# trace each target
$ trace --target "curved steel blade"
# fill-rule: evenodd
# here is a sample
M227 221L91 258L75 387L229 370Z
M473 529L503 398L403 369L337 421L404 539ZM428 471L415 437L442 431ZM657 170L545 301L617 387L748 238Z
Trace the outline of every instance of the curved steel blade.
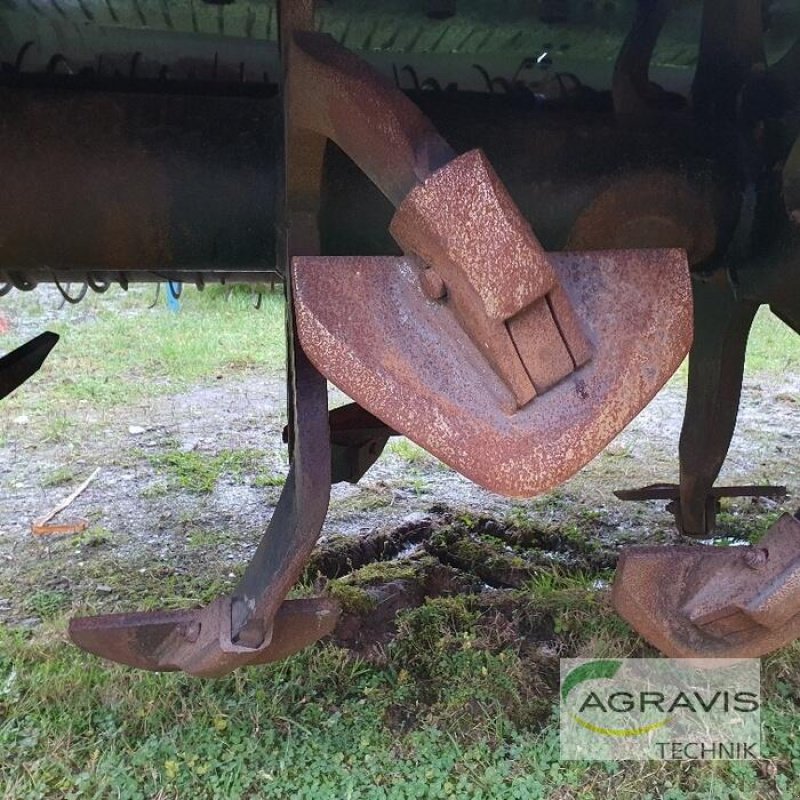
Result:
M285 600L274 616L272 638L268 645L261 648L230 648L230 602L213 604L203 609L126 613L71 619L68 633L73 642L88 652L132 667L154 671L172 671L181 670L205 677L223 675L238 667L271 662L288 657L332 632L339 617L339 605L329 598ZM209 653L215 653L214 658L205 658Z
M692 340L691 288L685 254L677 249L548 254L559 279L591 341L594 356L588 363L514 413L514 397L464 331L448 305L428 299L420 286L418 262L412 258L329 257L293 259L293 282L298 335L309 358L330 381L380 419L480 485L507 496L534 496L563 482L595 456L643 408L679 366Z

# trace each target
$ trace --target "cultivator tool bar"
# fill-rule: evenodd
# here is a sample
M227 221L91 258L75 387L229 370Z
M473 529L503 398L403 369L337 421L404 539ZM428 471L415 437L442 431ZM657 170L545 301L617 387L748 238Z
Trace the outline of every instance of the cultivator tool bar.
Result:
M615 608L640 634L668 656L684 658L733 658L758 657L795 639L800 633L800 520L784 514L755 547L669 546L630 548L620 557L612 595Z

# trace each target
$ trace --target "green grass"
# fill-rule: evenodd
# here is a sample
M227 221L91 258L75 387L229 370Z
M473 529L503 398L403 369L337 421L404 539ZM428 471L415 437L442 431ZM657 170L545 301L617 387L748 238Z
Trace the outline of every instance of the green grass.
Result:
M784 374L796 373L800 367L800 336L773 314L765 305L757 312L748 342L744 372L745 380L758 379L759 376L778 377ZM688 374L688 359L684 359L673 379L685 385Z
M71 483L76 480L76 475L73 468L68 465L64 465L55 469L43 478L42 483L42 487L56 487Z
M404 437L395 437L389 440L387 447L387 451L396 455L411 465L419 465L427 462L431 462L433 457L422 448Z
M224 475L240 479L244 474L257 472L264 459L264 452L252 449L243 450L223 450L213 454L192 451L170 450L151 457L150 461L157 469L166 473L177 487L199 494L211 493L220 477Z
M797 373L800 368L800 336L763 306L757 314L748 343L746 359L746 376L755 376L763 374L777 375Z
M29 417L28 427L42 432L42 438L52 441L65 441L77 435L88 412L103 412L150 397L182 391L200 382L252 372L274 372L283 366L285 357L283 301L281 293L265 294L261 310L254 310L250 296L235 293L225 302L219 290L209 289L203 292L185 288L180 313L172 313L160 305L150 311L145 307L153 289L132 291L128 298L120 291L91 299L89 321L79 316L81 305L65 313L63 320L46 325L62 337L36 377L5 401L4 417L0 427L0 436L7 438L12 420L22 415ZM21 338L8 337L5 345L9 349L21 343ZM31 311L36 313L35 298L24 298Z
M292 798L576 798L707 800L711 798L796 798L800 789L800 739L795 726L800 652L797 645L766 661L764 725L768 757L757 763L590 763L558 761L557 720L552 710L558 661L510 647L494 651L486 646L487 629L480 628L478 614L456 598L443 598L401 616L398 637L381 664L367 663L334 646L317 646L283 662L206 682L178 674L155 675L108 665L77 651L54 633L62 619L33 635L0 629L0 785L5 798ZM545 595L583 588L542 586Z

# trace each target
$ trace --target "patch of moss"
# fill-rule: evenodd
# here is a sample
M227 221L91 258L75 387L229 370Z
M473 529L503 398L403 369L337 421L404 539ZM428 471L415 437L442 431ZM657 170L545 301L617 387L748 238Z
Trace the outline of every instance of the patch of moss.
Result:
M474 597L456 595L430 598L420 607L404 611L399 614L398 627L398 641L402 650L407 651L407 655L420 654L431 651L444 649L448 640L468 637L474 634L474 627L479 615L474 606Z
M747 503L727 501L717 516L715 538L719 544L734 543L742 541L757 543L780 516L780 513L773 511L764 512L763 508L757 503Z
M261 488L282 487L286 481L286 476L282 474L272 473L262 473L255 478L252 485L257 488Z
M82 533L73 537L70 543L76 547L98 547L111 541L113 534L109 531L101 526L92 526Z
M360 616L370 613L376 606L376 600L367 593L364 589L341 580L333 580L327 584L327 591L332 597L340 602L343 612Z
M42 487L56 487L71 483L76 479L75 472L71 466L66 465L57 468L48 474L42 481Z
M378 491L371 489L361 487L359 492L344 498L331 501L331 509L343 513L357 513L375 510L387 507L391 505L393 501L393 496L391 491Z
M398 580L406 580L410 581L419 580L424 574L426 570L437 563L436 559L429 556L418 558L373 562L353 572L349 578L352 583L356 585L369 586L387 583Z
M193 451L171 450L150 458L154 467L164 469L178 486L188 491L200 494L210 493L221 475L227 474L240 479L245 473L256 473L264 454L256 450L223 450L216 454L206 454Z
M520 586L540 572L541 561L536 558L536 552L524 556L493 536L476 534L464 529L461 525L456 524L442 529L433 535L428 546L430 551L439 557L443 562L475 574L490 585L515 587Z

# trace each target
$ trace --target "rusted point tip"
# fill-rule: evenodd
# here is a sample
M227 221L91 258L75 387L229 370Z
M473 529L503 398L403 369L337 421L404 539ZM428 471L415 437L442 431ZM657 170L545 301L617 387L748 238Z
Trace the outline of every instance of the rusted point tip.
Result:
M630 548L620 558L612 595L615 608L642 636L668 656L683 658L750 658L763 656L800 636L800 521L786 513L773 525L757 547L748 549L715 547L710 545Z

